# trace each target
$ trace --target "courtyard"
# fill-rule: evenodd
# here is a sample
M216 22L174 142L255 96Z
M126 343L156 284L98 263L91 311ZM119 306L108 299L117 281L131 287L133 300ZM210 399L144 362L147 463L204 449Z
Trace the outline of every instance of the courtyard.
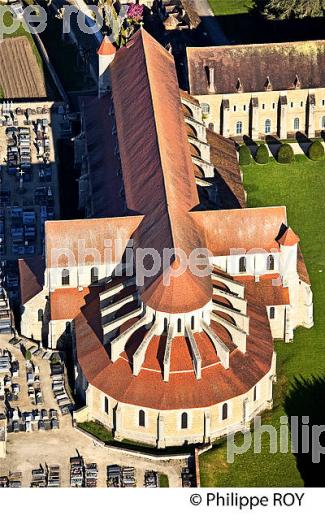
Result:
M263 416L263 424L272 424L279 432L281 416L309 416L311 424L325 425L325 414L323 405L318 405L325 399L325 354L324 347L325 321L324 317L325 293L324 277L325 269L325 245L321 238L325 232L324 192L325 188L325 160L314 162L301 155L295 157L295 162L281 165L273 159L266 165L257 165L254 161L251 165L242 167L244 175L244 184L248 194L248 207L287 205L288 219L292 226L299 234L306 264L309 271L314 297L314 305L315 325L311 330L301 329L296 330L293 344L276 342L277 360L277 383L274 387L274 409ZM263 435L261 453L255 453L251 447L245 454L237 456L233 464L227 464L227 447L224 441L217 442L213 449L200 457L201 481L202 486L241 486L245 487L264 486L303 486L324 485L324 460L316 465L311 463L311 454L297 455L290 453L269 453L269 435ZM237 434L236 441L239 446L243 439L242 434Z

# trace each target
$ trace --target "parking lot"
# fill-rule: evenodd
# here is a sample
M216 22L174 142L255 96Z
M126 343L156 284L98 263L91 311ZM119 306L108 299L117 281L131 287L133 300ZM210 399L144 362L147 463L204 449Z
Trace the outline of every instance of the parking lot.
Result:
M145 456L127 453L116 448L104 447L73 427L70 413L62 416L52 391L52 384L50 374L50 364L48 360L32 356L32 362L39 367L39 377L44 402L38 408L58 410L58 416L60 425L59 429L23 431L8 433L7 440L7 454L5 459L0 459L0 476L9 476L10 472L21 472L21 485L27 487L31 485L33 470L51 465L60 467L60 483L62 487L70 487L70 458L80 455L86 464L97 464L97 487L107 487L107 467L116 464L121 466L134 468L135 486L144 486L146 471L153 471L167 475L170 487L178 487L182 485L181 474L182 469L187 465L186 459L182 458L163 460L152 460ZM19 376L12 379L20 385L19 399L11 405L23 411L36 409L29 399L24 357L16 346L8 345L8 337L0 334L0 349L9 349L19 363Z
M16 268L13 262L18 258L32 256L42 253L44 237L44 222L59 217L59 201L58 178L56 151L56 140L60 137L65 135L67 123L63 105L51 102L38 102L22 103L2 102L0 106L0 251L2 260L7 261L6 270L6 287L10 292L18 289L18 277Z

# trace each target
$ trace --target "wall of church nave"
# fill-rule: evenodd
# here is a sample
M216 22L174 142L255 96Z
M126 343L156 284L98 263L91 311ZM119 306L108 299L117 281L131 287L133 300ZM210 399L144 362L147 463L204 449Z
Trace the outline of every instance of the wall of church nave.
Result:
M274 274L279 272L280 266L280 254L278 251L270 252L258 251L254 254L253 250L248 251L237 249L232 252L233 254L226 256L216 256L212 258L212 264L233 276L237 276L242 274L254 276L261 276L267 274ZM245 260L241 260L244 256ZM272 255L273 260L270 259Z
M76 266L72 260L68 267L53 267L47 268L46 277L48 286L51 291L55 290L57 288L67 288L88 287L92 282L92 275L96 275L99 281L104 280L111 276L117 265L116 263L100 264L96 263L84 266L82 265Z

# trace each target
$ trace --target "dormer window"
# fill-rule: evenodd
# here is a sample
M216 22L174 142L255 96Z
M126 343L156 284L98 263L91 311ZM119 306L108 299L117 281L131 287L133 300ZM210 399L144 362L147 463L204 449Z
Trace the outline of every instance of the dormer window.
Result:
M270 78L268 75L266 81L264 85L264 89L267 91L271 91L273 87L272 86L272 82L271 84Z
M70 283L70 277L69 270L67 269L63 269L61 275L61 284L64 285L69 285Z

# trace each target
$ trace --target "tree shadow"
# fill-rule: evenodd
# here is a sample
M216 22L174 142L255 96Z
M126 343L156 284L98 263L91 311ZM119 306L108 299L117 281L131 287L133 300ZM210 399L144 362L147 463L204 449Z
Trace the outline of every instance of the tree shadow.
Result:
M271 135L267 135L265 138L265 141L272 155L276 160L278 153L282 143L281 142L276 136Z
M224 15L215 17L230 44L241 43L263 43L289 41L299 41L323 39L324 35L324 18L320 17L316 18L312 18L280 20L270 20L264 17L261 13L258 6L259 2L257 0L254 7L248 13L244 13L233 15Z
M306 135L301 132L298 131L296 134L296 139L303 153L307 155L308 150L312 142Z
M324 486L325 482L325 456L320 453L318 462L315 457L319 451L319 444L325 446L325 409L323 404L325 400L325 377L312 377L308 379L301 377L295 379L285 399L284 406L291 425L291 432L292 442L297 448L295 456L298 469L304 482L305 486L314 487ZM323 426L321 432L317 431L316 426ZM295 420L298 427L294 426Z

